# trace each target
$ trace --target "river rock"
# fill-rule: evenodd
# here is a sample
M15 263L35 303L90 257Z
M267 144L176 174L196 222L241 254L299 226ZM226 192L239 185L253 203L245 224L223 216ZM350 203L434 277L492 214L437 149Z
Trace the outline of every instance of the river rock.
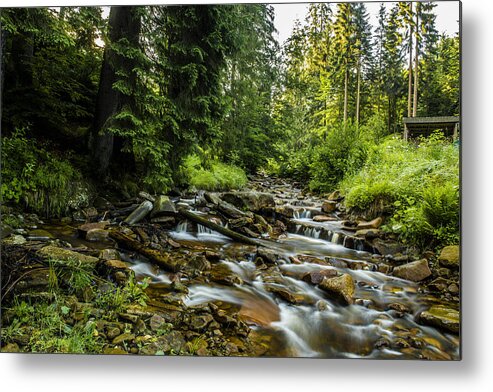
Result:
M353 297L355 292L355 287L354 282L352 278L349 274L342 274L341 276L329 278L325 277L319 285L319 289L320 288L330 294L335 295L338 299L342 299L346 304L352 304L354 301Z
M420 281L432 275L432 273L428 265L428 261L426 259L422 259L407 264L395 267L393 271L393 275L398 277L404 279L416 282Z
M230 203L239 208L254 212L258 212L262 210L267 208L271 208L275 207L275 201L273 195L269 193L259 192L228 192L222 194L222 199L227 202Z
M117 250L112 248L107 248L109 249L104 249L100 251L99 256L100 259L105 260L119 260L121 259L120 254Z
M86 238L87 233L92 230L97 229L106 229L109 224L109 221L102 221L100 222L86 223L79 226L78 227L77 229L80 235L84 238Z
M439 261L440 265L444 266L444 267L452 269L459 268L460 262L460 248L456 244L451 246L447 246L443 248L441 252L439 257Z
M149 322L150 327L152 331L156 331L163 327L166 323L166 320L161 316L157 314L154 314L151 318Z
M236 274L231 271L226 265L221 263L222 264L214 264L211 271L210 275L210 279L215 282L218 283L231 286L238 284L242 284L243 282L241 278Z
M204 197L206 201L215 205L219 205L222 200L218 193L206 192L204 193Z
M327 201L323 201L321 208L322 211L326 213L331 213L335 211L336 210L337 202L329 200L325 200Z
M321 270L308 272L307 273L303 275L302 280L306 282L311 284L316 285L320 284L323 280L325 278L332 278L337 276L338 274L337 270L333 269L325 269Z
M325 222L334 221L338 219L336 218L331 216L323 215L315 215L312 220L315 222Z
M380 254L385 256L386 255L394 255L398 253L402 253L403 249L402 245L395 241L389 240L383 240L379 238L377 238L373 240L371 244L376 251Z
M153 203L147 200L146 200L140 204L124 221L126 223L130 225L135 224L139 222L143 219L150 213L153 208Z
M135 339L135 335L130 333L123 333L114 338L112 342L114 344L120 344L124 342L129 342Z
M91 229L93 230L89 230L86 234L86 240L90 241L91 242L100 242L107 241L109 237L109 233L107 230L101 229Z
M55 238L52 233L46 230L42 229L33 229L35 230L30 230L27 237L28 240L36 241L46 241L50 239L54 239Z
M151 218L165 215L172 216L176 214L176 208L174 204L169 198L169 197L164 195L159 195L154 203L154 206L150 214Z
M21 235L14 234L2 240L2 244L5 245L22 245L26 243L27 241L25 237Z
M460 326L460 316L458 310L451 309L441 305L436 305L425 311L422 312L419 317L419 321L424 324L429 325L447 330L454 333L458 333Z
M292 206L288 205L284 205L279 207L278 208L277 206L275 210L276 214L282 215L284 217L290 219L294 217L294 209Z
M91 264L95 265L98 261L98 258L91 256L86 255L66 249L65 249L50 245L44 247L37 251L38 255L46 259L53 259L61 261L74 261L79 262L83 264Z
M191 329L198 332L202 332L214 319L212 315L210 314L205 314L203 315L192 315L188 324Z
M358 230L373 229L378 229L381 225L383 221L384 220L380 217L378 217L368 222L362 221L358 222L357 228Z
M342 200L343 198L339 190L335 190L327 196L327 200L330 201L334 201L338 202Z

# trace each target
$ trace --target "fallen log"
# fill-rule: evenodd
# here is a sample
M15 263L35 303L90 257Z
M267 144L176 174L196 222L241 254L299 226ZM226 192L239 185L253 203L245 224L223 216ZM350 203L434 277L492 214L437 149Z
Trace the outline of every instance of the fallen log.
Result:
M236 241L250 245L259 246L265 246L265 244L260 241L243 235L219 225L212 222L189 211L184 209L180 209L179 212L182 216L196 223L204 226L210 229L220 233Z
M175 260L168 254L152 249L148 248L139 242L120 232L112 229L108 235L123 247L130 250L135 251L141 254L147 258L150 262L168 271L173 272L178 272L183 266Z

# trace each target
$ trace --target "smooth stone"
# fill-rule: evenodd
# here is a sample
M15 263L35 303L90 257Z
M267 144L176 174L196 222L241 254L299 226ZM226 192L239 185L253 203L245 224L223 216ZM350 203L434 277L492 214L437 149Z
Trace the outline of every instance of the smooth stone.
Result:
M3 239L2 244L7 245L22 245L26 243L27 241L25 237L21 235L15 235L15 234Z
M320 284L323 280L325 278L329 278L336 277L338 274L337 270L333 269L325 269L323 270L315 271L307 272L307 273L303 275L302 280L308 283L310 283L314 285Z
M89 230L86 234L86 240L90 241L91 242L98 242L107 241L109 237L109 233L107 230L101 229L91 229L93 230Z
M373 229L378 229L381 225L383 221L384 220L380 217L378 217L368 222L362 221L358 223L357 228L358 230Z
M114 344L118 344L131 341L135 339L135 335L130 333L123 333L114 338L112 342Z
M444 267L449 268L459 268L460 262L460 248L456 244L451 246L447 246L443 248L438 259L440 264Z
M328 200L324 201L323 202L321 208L322 211L326 213L331 213L335 211L336 210L337 202Z
M155 202L152 210L150 214L151 218L162 215L175 215L177 211L176 210L175 204L170 200L168 196L163 195L159 195L161 196L158 196Z
M331 216L323 215L315 215L312 220L315 222L324 222L335 221L338 219L336 218Z
M460 328L460 316L458 311L453 309L448 308L440 305L436 305L425 311L422 312L419 317L419 321L425 324L430 325L436 327L442 328L454 333L458 333Z
M150 213L153 208L153 203L148 200L146 200L140 204L124 221L126 223L130 225L135 224L139 222L143 219Z
M422 259L410 263L395 267L393 271L393 275L400 278L416 282L420 281L432 275L432 273L429 267L427 259Z
M352 278L349 274L343 274L338 277L329 278L325 277L319 285L319 289L320 288L330 294L333 294L340 299L344 300L345 304L352 304L354 301L353 297L355 292L355 287L354 282Z
M99 254L99 258L105 260L119 260L121 259L120 254L116 249L108 248L110 249L105 249L101 250Z
M95 257L86 255L69 250L50 245L44 247L37 251L38 255L44 258L53 259L61 261L76 261L85 264L96 264L99 259Z

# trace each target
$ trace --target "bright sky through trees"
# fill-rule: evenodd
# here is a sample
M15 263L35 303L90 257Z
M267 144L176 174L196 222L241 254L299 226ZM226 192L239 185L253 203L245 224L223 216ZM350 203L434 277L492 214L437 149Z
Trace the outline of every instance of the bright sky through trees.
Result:
M279 42L282 43L290 36L296 19L298 19L303 22L305 18L309 3L295 3L289 4L274 4L275 14L275 26L279 33ZM443 32L450 36L455 35L459 29L458 19L459 21L459 1L439 1L435 10L437 17L436 21L437 29L441 34ZM380 6L381 2L366 2L365 5L370 16L370 23L376 27L378 10ZM393 2L386 3L388 10L395 4Z

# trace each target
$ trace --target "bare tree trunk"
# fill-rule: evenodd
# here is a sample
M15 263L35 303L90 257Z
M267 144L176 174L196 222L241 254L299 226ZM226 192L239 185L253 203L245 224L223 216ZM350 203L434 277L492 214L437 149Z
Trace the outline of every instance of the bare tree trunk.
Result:
M359 57L357 67L357 87L356 108L356 126L359 127L360 113L360 100L361 80L361 60Z
M418 95L419 73L419 14L420 6L419 2L416 6L416 27L415 56L415 65L414 86L414 90L413 97L414 95L413 106L413 117L416 117L417 113L418 99Z
M133 72L133 61L118 54L108 44L105 48L95 112L93 127L92 153L95 171L98 176L105 178L108 174L110 163L116 154L118 160L123 163L132 161L131 157L122 158L122 152L125 142L122 138L115 137L107 128L112 117L116 114L126 105L131 109L132 103L132 98L113 88L114 83L118 81L117 70L123 70L129 77L128 83L132 86L135 81L135 72ZM135 7L111 7L109 18L109 36L111 44L125 38L132 45L137 46L140 32L140 20L134 11Z
M413 89L412 85L413 75L413 26L410 21L409 32L410 30L409 43L409 64L408 71L409 69L408 82L408 117L411 117L413 112L412 111ZM410 2L410 11L412 16L413 8L413 4L414 3Z
M345 125L347 121L348 103L348 82L349 77L348 73L348 65L346 64L345 74L344 91L344 100L343 117L343 121Z

